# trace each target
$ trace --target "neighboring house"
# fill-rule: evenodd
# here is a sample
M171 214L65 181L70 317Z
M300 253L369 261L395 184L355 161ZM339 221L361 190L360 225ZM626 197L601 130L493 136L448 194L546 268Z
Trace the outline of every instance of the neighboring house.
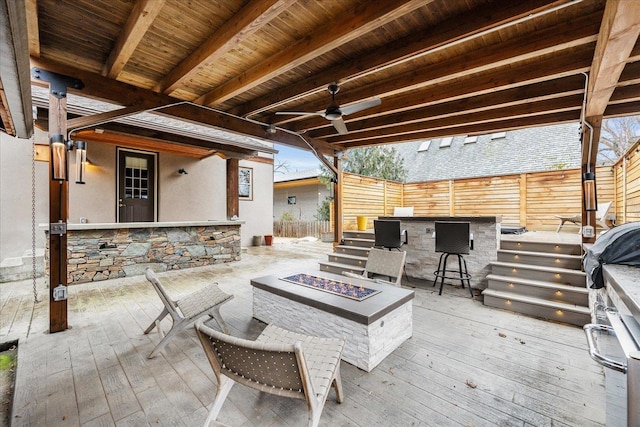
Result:
M124 210L119 207L128 196L151 204L144 221L166 222L227 220L227 166L230 158L239 159L240 179L239 219L244 222L240 230L242 246L251 246L253 235L272 234L273 226L273 144L265 140L254 139L143 112L110 125L140 128L159 133L176 135L178 145L149 138L147 148L135 147L117 142L117 132L112 132L114 140L103 143L91 142L87 144L87 166L85 184L75 183L75 155L69 154L69 200L68 223L115 223L141 220L127 218ZM22 257L30 252L32 236L32 154L34 149L31 140L19 139L0 133L0 266L20 267ZM35 196L36 252L41 254L45 246L45 233L37 225L49 223L49 163L46 159L34 162ZM47 117L48 95L46 90L33 87L33 103L39 108L34 137L37 149L48 155L48 138L45 119L40 120ZM89 115L108 110L103 103L69 94L67 107L69 114ZM140 169L141 179L134 178L127 188L125 174L133 166L133 170ZM202 141L202 147L179 145L180 138ZM138 168L139 162L144 162L149 167ZM146 186L147 177L156 184Z
M320 169L315 169L311 170L276 175L274 179L273 204L274 220L281 220L284 214L288 214L296 220L305 221L312 221L316 220L316 216L319 208L326 197L330 195L329 189L319 181Z
M459 136L418 141L392 145L404 160L404 164L408 172L406 182L418 182L535 172L560 169L579 168L581 164L581 148L579 123L569 123L557 125L522 129L475 136Z

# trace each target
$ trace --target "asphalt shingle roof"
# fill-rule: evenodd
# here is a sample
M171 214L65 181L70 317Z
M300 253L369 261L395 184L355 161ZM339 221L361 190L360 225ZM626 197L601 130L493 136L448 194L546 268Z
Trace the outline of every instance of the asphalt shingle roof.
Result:
M432 139L427 150L418 151L425 141L415 141L392 145L403 159L408 172L406 182L416 182L489 176L534 172L549 170L577 168L581 166L581 143L578 123L571 123L549 126L507 131L504 138L492 139L492 134L478 135L476 142L465 143L466 136L455 136L449 146L440 148L442 138Z

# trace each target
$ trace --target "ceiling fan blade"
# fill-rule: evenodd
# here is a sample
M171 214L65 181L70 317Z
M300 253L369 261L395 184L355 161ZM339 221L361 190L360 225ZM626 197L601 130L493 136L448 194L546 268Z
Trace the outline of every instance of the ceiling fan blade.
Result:
M381 104L381 100L378 98L371 99L359 102L346 106L340 107L343 115L347 115L351 114L373 107L377 106Z
M318 112L310 112L290 111L279 111L274 113L277 115L315 115L322 116L324 115L324 111Z
M341 117L339 118L331 121L332 124L339 134L344 135L348 133L348 130L345 123Z

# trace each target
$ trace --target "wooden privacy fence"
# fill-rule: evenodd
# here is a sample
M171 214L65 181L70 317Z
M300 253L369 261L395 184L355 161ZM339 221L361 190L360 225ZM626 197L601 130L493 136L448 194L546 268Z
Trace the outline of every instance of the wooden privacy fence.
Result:
M356 216L368 216L368 228L372 228L374 219L380 216L393 215L393 207L414 206L414 216L501 216L503 225L521 225L531 230L555 230L559 222L555 215L572 215L581 213L581 169L569 169L552 171L477 178L411 183L406 184L345 173L342 184L344 230L357 229ZM623 167L600 167L596 168L598 202L615 201L609 213L615 215L617 206L626 206L626 223L632 218L640 219L640 156ZM625 170L627 180L625 197L626 205L622 204L619 174L618 169Z
M630 150L615 163L613 167L613 172L615 175L615 185L614 189L615 197L615 203L618 223L624 223L636 221L640 221L640 139L632 146ZM600 196L598 193L598 198L600 201Z
M332 229L330 221L274 221L273 230L274 236L300 238L310 236L321 239L325 233L331 233Z

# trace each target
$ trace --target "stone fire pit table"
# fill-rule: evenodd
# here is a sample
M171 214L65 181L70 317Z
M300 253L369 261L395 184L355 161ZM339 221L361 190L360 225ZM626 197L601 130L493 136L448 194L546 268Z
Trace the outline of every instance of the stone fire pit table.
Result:
M287 274L266 276L250 280L253 287L253 317L268 324L273 324L295 332L322 337L346 337L346 344L342 356L343 360L369 372L412 335L412 302L415 292L402 288L324 272L307 272L295 271ZM378 292L361 301L294 283L283 279L299 273L303 273L323 279L329 279L372 289Z

